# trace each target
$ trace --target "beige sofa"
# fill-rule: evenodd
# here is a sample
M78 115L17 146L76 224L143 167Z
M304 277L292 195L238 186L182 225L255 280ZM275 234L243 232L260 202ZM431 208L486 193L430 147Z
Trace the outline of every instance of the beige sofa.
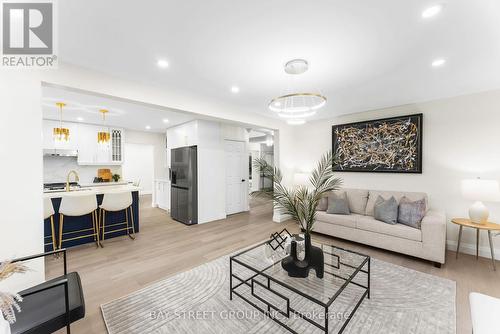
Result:
M317 219L312 231L316 232L405 254L432 261L438 266L445 263L446 227L446 219L443 212L428 210L421 223L421 230L400 224L392 225L373 219L374 205L379 195L386 199L394 196L398 202L404 195L411 200L419 200L424 198L428 207L427 197L426 193L383 191L356 189L343 189L338 192L346 192L351 215L329 214L324 211L317 211Z

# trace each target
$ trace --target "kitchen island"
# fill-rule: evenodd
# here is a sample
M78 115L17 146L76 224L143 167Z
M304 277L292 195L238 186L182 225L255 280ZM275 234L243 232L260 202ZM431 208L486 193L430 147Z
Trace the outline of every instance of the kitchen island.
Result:
M55 211L54 218L55 235L59 236L59 218L60 220L59 210L61 199L66 196L80 196L93 195L97 197L98 206L102 203L103 197L105 193L114 192L131 192L133 201L132 205L135 233L139 233L139 192L140 188L129 184L116 184L110 183L105 185L85 186L69 192L63 191L44 191L43 198L50 198ZM92 226L91 219L91 215L77 217L64 217L64 232L85 230ZM111 231L114 227L111 225L125 222L125 210L118 212L106 212L106 231ZM53 247L50 239L51 233L50 219L44 220L45 251L51 251ZM82 244L94 242L93 237L85 237L79 239L64 241L61 247L66 248L76 246ZM106 240L115 237L126 235L126 231L118 231L106 234ZM71 237L76 237L90 233L87 231L76 232L71 233Z

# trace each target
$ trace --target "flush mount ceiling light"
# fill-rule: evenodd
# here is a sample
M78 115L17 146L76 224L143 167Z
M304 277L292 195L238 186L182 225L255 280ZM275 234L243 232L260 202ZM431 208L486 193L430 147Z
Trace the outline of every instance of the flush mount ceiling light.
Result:
M169 65L168 61L164 60L165 59L161 59L157 61L157 66L163 69L168 68L169 66Z
M146 128L144 129L150 130L151 128L152 127L148 125L144 127Z
M163 123L165 123L165 124L169 122L169 120L165 118L164 120L163 118Z
M439 4L426 8L422 13L422 18L427 19L435 16L441 12L443 8L443 5Z
M100 144L104 145L109 143L111 137L110 134L109 129L104 129L106 130L100 131L97 134L97 140L98 144ZM107 128L105 126L105 117L106 115L109 111L106 109L101 109L98 111L102 114L103 122L103 128Z
M232 86L231 88L231 92L236 94L237 93L240 91L239 87L235 86Z
M66 105L65 103L61 102L57 102L55 106L59 107L60 113L60 120L59 127L53 128L53 135L54 141L59 142L67 141L69 140L70 132L68 128L64 128L62 124L62 117L63 109Z
M435 59L431 64L432 67L439 67L443 66L446 62L447 61L443 58L438 58L440 59Z
M294 92L275 97L269 102L268 107L271 111L275 112L282 118L293 120L291 124L297 125L305 123L305 118L313 116L316 112L326 104L326 97L319 93L305 92L298 93ZM303 59L294 59L287 62L284 67L284 71L288 74L293 75L299 75L305 73L308 69L308 62Z

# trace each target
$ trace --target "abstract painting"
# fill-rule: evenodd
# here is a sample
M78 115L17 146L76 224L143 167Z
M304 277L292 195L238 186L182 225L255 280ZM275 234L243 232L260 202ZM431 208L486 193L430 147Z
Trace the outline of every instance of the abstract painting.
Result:
M334 171L369 172L420 173L422 173L422 113L410 115L360 122L332 126L332 151L337 157L337 161L333 164Z

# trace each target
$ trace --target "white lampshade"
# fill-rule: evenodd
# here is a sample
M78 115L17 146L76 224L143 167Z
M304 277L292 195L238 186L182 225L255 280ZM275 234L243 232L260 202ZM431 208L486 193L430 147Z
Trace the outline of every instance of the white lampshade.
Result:
M299 186L309 185L310 184L309 179L310 175L309 173L297 172L299 173L295 173L293 178L294 184L294 185Z
M498 181L494 180L470 179L466 179L468 180L463 180L461 185L463 197L470 200L476 201L495 202L500 201L500 190Z

